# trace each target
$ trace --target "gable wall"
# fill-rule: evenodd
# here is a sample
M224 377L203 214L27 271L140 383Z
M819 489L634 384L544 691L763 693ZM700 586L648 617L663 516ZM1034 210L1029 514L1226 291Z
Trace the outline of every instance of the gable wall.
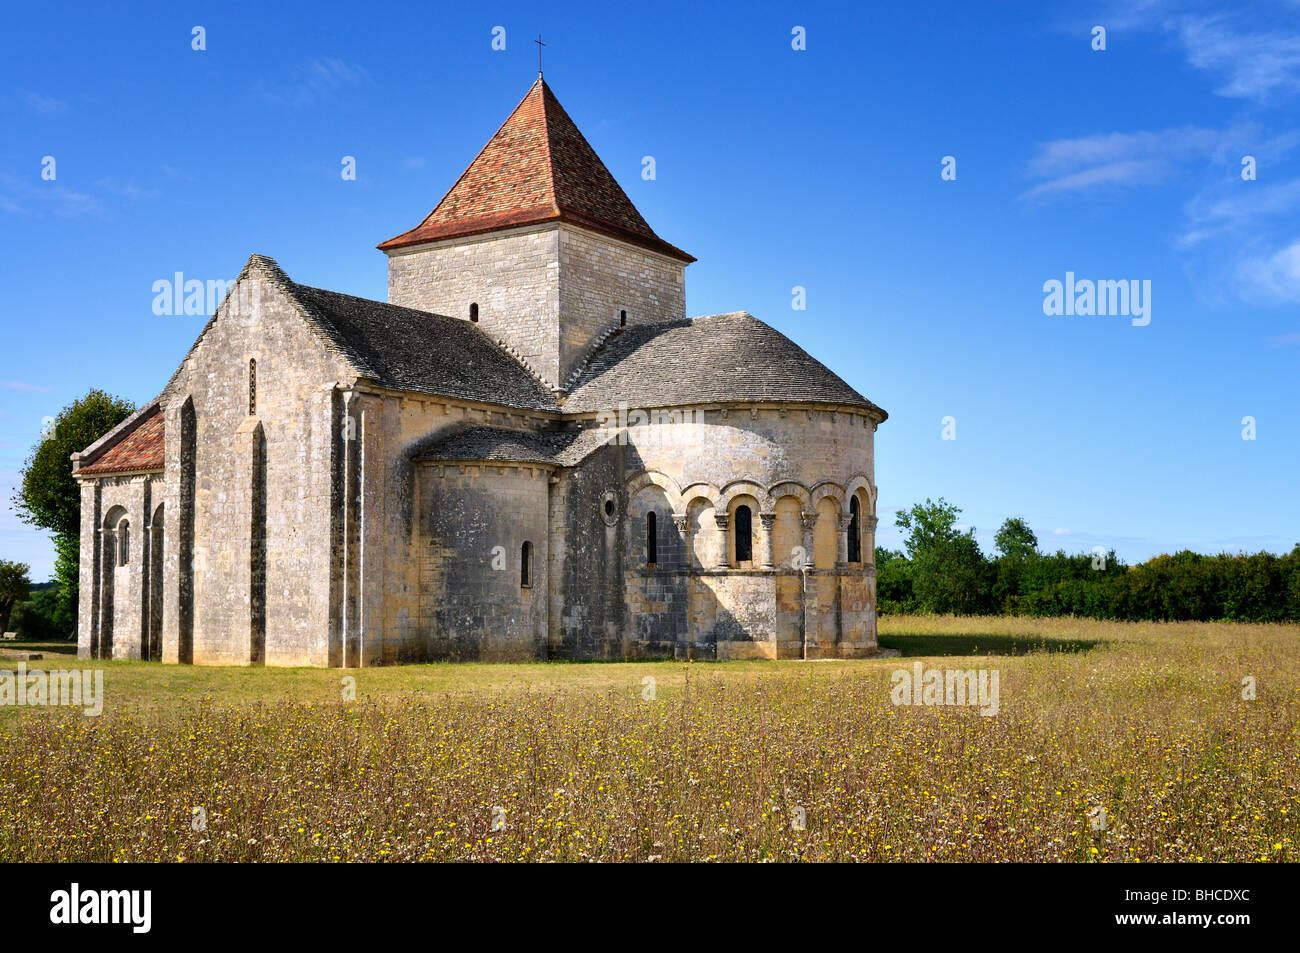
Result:
M265 559L265 663L281 665L327 664L330 633L330 577L334 544L330 520L333 454L333 383L355 376L342 357L330 351L283 294L268 282L247 276L240 282L176 380L167 400L167 484L171 495L166 512L168 602L164 617L164 659L176 661L180 653L178 574L181 562L181 456L182 410L187 397L193 400L196 424L193 541L193 661L202 664L249 664L259 654L251 643L254 489L259 423L264 441ZM257 360L257 415L249 415L248 365L251 357Z

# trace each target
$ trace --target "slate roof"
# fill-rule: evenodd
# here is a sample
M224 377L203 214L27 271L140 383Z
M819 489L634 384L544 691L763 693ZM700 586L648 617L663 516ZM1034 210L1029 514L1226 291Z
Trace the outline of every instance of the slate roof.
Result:
M466 460L492 462L534 463L558 466L575 466L597 449L609 442L611 433L594 429L535 433L527 433L491 427L471 427L439 440L413 453L411 458L422 461L453 461Z
M362 375L393 389L476 401L521 409L554 411L558 407L549 390L521 364L472 322L292 283L291 294Z
M696 259L660 238L648 225L540 76L528 93L422 224L377 246L386 251L415 244L552 221L570 222L689 263Z
M637 408L657 408L728 401L833 403L863 408L885 419L887 414L780 332L747 313L738 312L630 327L613 335L581 367L569 385L563 408L566 413L610 411L621 403Z
M76 470L79 475L104 475L116 473L162 470L165 464L164 443L164 420L160 404L155 400L142 411L123 423L135 424L125 436L113 444L92 463ZM121 432L115 429L111 434Z

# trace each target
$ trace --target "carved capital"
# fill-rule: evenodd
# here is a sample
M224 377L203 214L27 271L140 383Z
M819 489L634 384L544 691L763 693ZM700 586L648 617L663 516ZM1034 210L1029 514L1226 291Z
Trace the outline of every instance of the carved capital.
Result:
M776 513L760 513L759 516L763 529L770 532L774 525L776 517Z

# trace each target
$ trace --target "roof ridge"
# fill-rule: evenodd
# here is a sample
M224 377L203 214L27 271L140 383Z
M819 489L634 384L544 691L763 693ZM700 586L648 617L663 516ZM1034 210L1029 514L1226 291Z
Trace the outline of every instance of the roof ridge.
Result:
M545 145L544 151L547 167L547 173L546 178L549 184L550 194L550 204L554 214L558 216L561 212L556 184L553 152L551 140L550 118L547 106L547 95L550 91L539 71L539 75L533 86L541 86L541 120Z
M687 263L696 259L658 236L540 75L524 96L420 224L378 245L385 253L409 246L514 228L561 222L592 230Z
M435 206L416 227L407 231L403 235L409 234L424 226L436 212L446 198L452 194L460 183L473 168L483 154L524 105L537 83L535 82L478 151L470 162Z
M593 340L587 350L562 385L563 390L568 391L573 385L608 339L615 333L624 328L623 324L613 324L597 335ZM640 327L645 325L637 325L634 327Z
M160 393L82 450L71 454L70 458L74 465L74 471L81 469L83 459L92 456L100 457L128 438L135 429L155 413L160 412L162 394ZM85 465L92 465L92 461Z

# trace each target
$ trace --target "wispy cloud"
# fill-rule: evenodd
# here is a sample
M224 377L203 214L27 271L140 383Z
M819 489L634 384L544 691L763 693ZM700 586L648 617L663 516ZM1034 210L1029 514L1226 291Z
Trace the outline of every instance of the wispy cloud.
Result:
M0 211L10 214L23 215L42 215L47 211L62 217L75 217L103 212L103 206L99 199L87 193L68 187L57 182L33 181L21 178L11 173L0 173Z
M1269 343L1278 347L1300 344L1300 333L1289 333L1287 334L1278 335L1268 339Z
M1300 34L1275 30L1253 32L1240 26L1226 15L1203 17L1174 17L1172 24L1192 66L1219 75L1222 79L1215 91L1220 96L1261 100L1277 94L1291 94L1300 89Z
M1300 30L1293 14L1288 26L1286 7L1300 14L1300 4L1294 0L1238 5L1218 10L1204 0L1117 0L1109 11L1104 11L1088 22L1104 23L1112 30L1160 32L1171 38L1190 66L1216 78L1215 94L1224 97L1257 101L1285 99L1300 90Z
M1204 160L1218 153L1234 133L1193 127L1182 127L1167 130L1105 133L1042 143L1026 165L1029 178L1044 180L1021 195L1024 200L1043 200L1105 187L1119 187L1156 184L1173 180L1180 166L1192 160Z
M1300 238L1269 254L1245 256L1238 264L1237 273L1242 288L1248 296L1271 303L1283 303L1300 302Z
M142 189L131 182L119 183L106 179L102 179L96 182L96 187L105 192L133 201L143 198L157 198L161 193L156 189Z
M319 58L293 68L284 80L260 83L254 88L262 97L271 103L296 107L307 106L340 94L348 88L373 85L373 81L364 67L335 58Z
M31 393L50 393L56 389L50 386L34 384L22 381L14 380L0 381L0 387L7 390Z
M29 110L38 115L49 116L65 114L69 108L66 103L56 98L31 91L24 91L23 100Z

